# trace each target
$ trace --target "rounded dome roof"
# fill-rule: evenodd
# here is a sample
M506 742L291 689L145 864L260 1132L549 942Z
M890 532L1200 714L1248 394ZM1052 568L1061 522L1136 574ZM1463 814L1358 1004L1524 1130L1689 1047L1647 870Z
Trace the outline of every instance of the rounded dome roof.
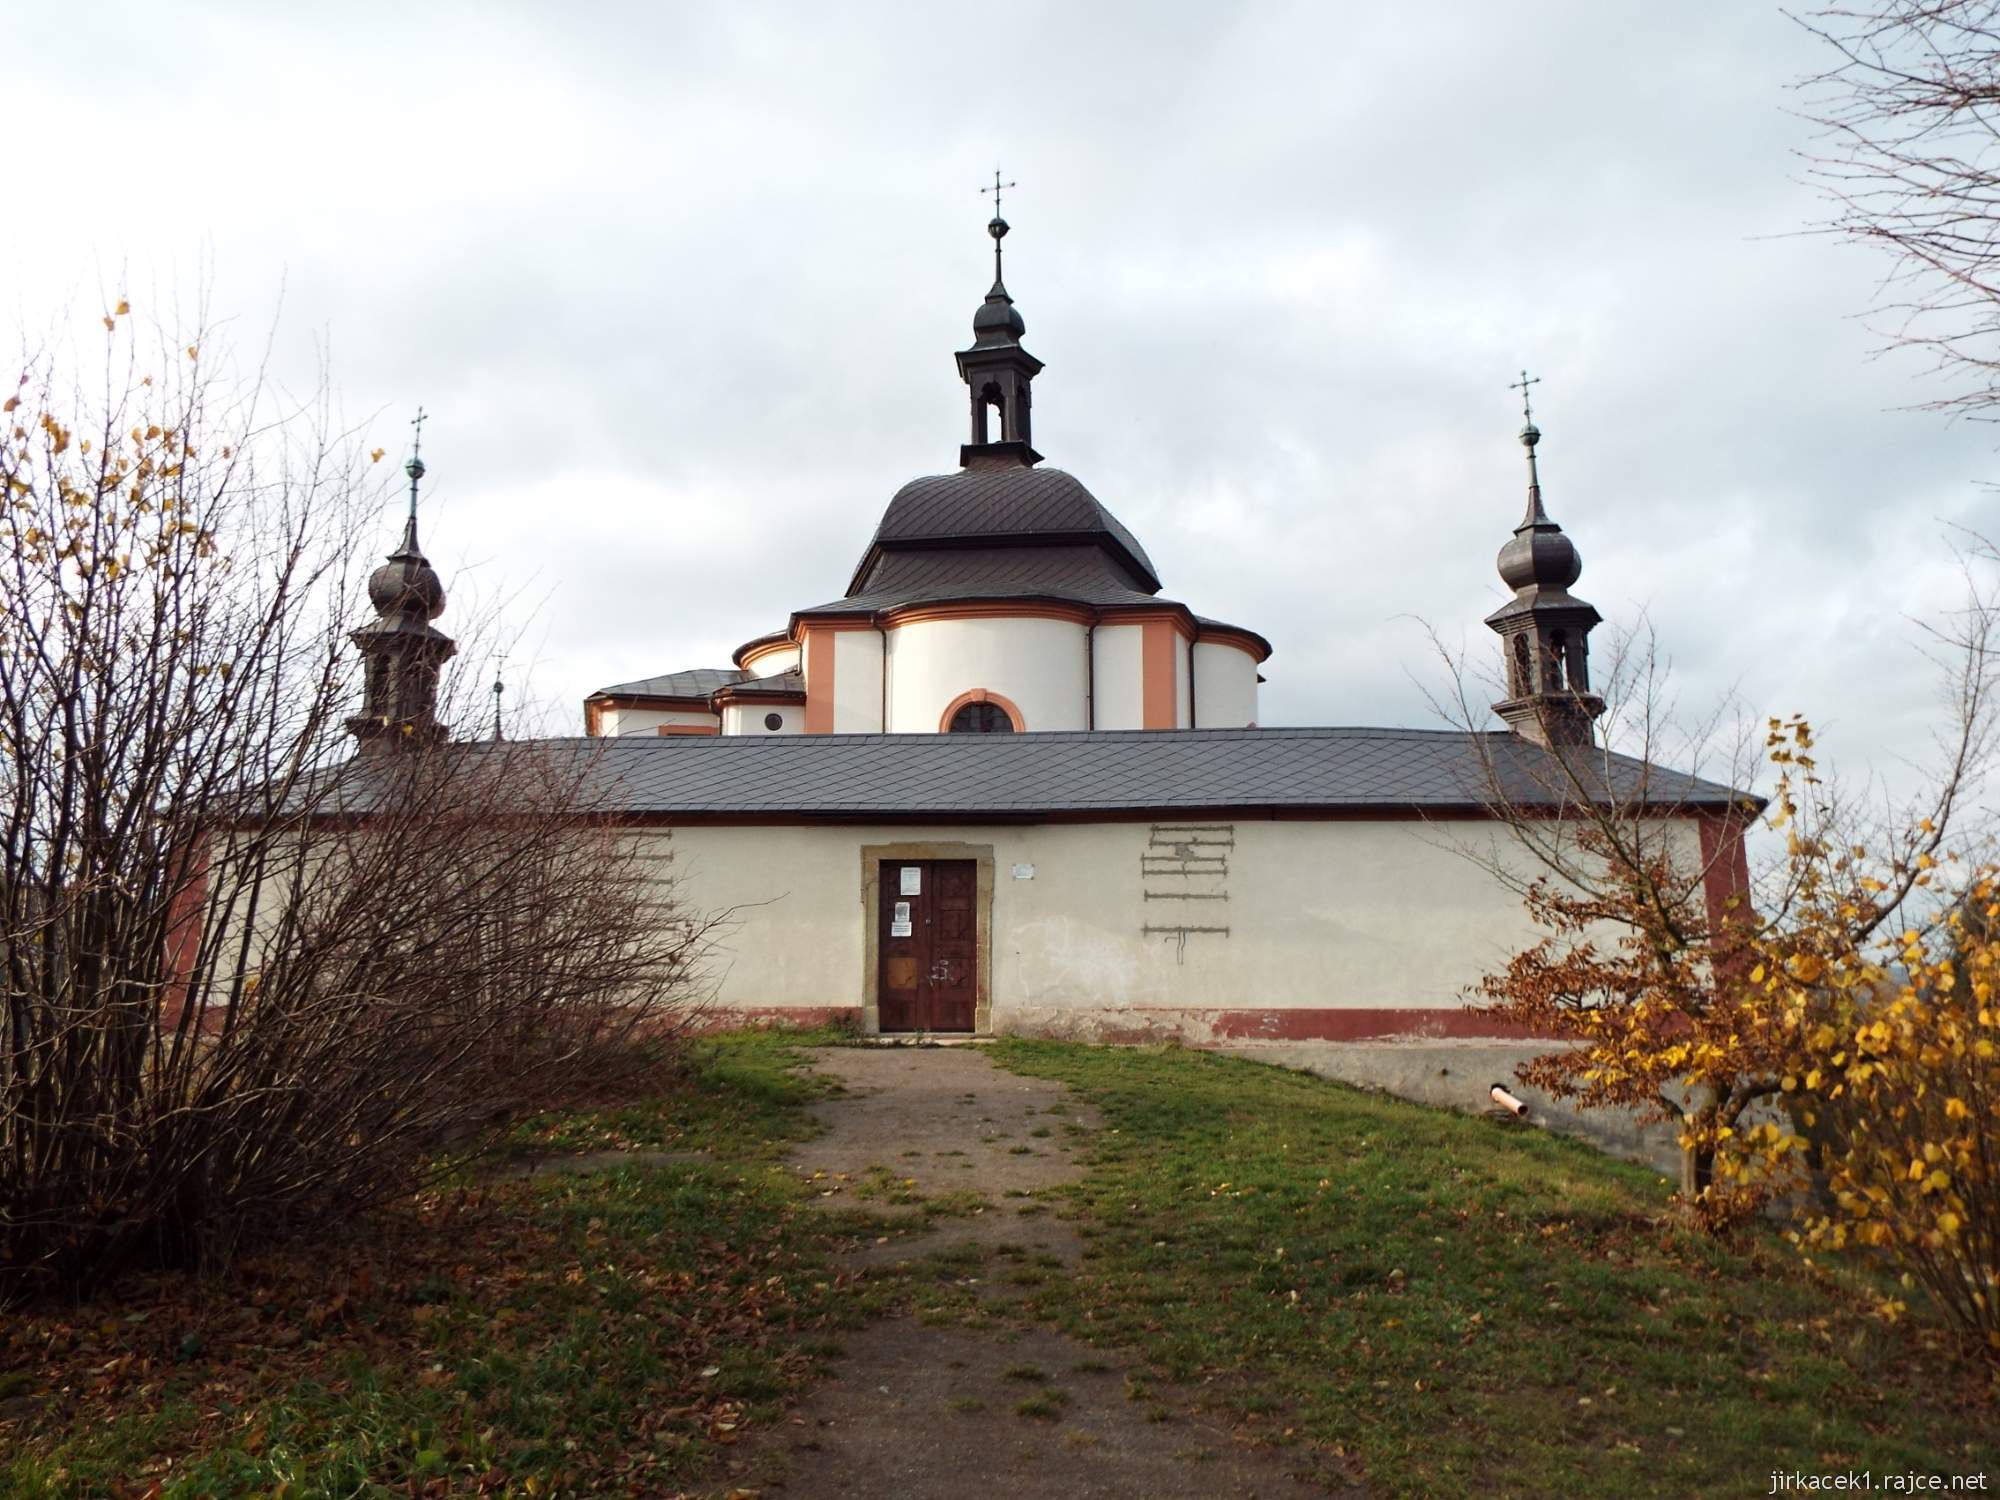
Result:
M370 574L368 586L370 601L379 614L385 616L398 613L419 614L426 620L434 620L442 613L445 603L445 591L440 576L421 555L399 552Z
M1096 543L1124 563L1147 593L1161 588L1155 568L1137 538L1071 474L1053 468L1009 465L920 478L903 485L891 500L850 585L850 592L860 592L873 565L884 551L945 546L1041 545L1055 542Z
M1025 335L1025 320L1002 289L996 288L995 293L988 296L975 314L972 326L976 343L1018 341Z
M1495 561L1503 582L1518 592L1531 587L1552 591L1565 591L1580 578L1582 567L1580 554L1571 539L1551 522L1542 522L1519 530L1502 546Z

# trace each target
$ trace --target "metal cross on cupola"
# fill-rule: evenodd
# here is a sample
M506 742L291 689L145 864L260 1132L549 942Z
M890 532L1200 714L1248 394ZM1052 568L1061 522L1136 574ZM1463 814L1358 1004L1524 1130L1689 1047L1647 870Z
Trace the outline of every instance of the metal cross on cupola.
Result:
M1002 251L1001 242L1010 229L1001 212L1002 191L1019 185L1016 181L1002 181L1002 171L996 167L994 174L994 182L990 187L982 186L979 190L982 195L990 192L993 196L993 216L988 225L988 231L994 242L996 288L1002 287Z
M1546 520L1542 505L1538 466L1537 448L1542 432L1534 425L1530 396L1530 386L1541 382L1541 377L1530 377L1523 368L1520 380L1509 385L1509 390L1520 390L1523 404L1524 426L1520 434L1520 440L1526 449L1529 468L1529 500L1527 524L1539 519Z
M1541 383L1541 377L1530 377L1523 368L1520 380L1509 385L1508 389L1518 389L1522 393L1524 421L1531 428L1533 424L1529 389L1533 384Z
M418 486L427 469L421 458L421 441L422 427L428 415L420 405L411 424L414 431L412 454L405 467L410 483L408 518L408 547L415 549L415 531L418 503Z
M1000 217L1001 207L1001 195L1004 189L1011 189L1019 184L1014 181L1002 182L1002 171L997 166L994 172L994 183L989 187L982 186L979 191L983 194L990 192L994 195L994 212L996 218Z

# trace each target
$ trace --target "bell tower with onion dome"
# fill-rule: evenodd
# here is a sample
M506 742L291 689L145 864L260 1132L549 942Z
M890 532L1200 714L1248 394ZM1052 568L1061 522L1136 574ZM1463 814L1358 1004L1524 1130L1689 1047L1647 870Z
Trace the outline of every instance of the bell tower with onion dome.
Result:
M1002 272L1002 242L1010 227L1000 214L1000 193L1006 186L995 171L994 214L987 227L994 244L995 278L973 321L974 343L955 355L959 372L969 388L971 411L970 441L961 449L961 464L967 467L1033 465L1041 461L1031 442L1031 382L1044 366L1020 344L1026 326L1004 284Z
M449 731L436 720L439 667L456 652L455 643L430 623L442 613L446 598L442 581L422 552L418 540L417 515L419 482L427 470L420 456L422 408L413 422L417 435L406 471L410 479L408 516L400 545L370 576L367 590L378 619L354 631L350 637L364 658L363 710L346 722L364 754L430 746L448 737Z
M1567 592L1581 575L1582 562L1576 547L1544 510L1536 450L1542 435L1534 423L1527 389L1533 383L1524 372L1518 387L1523 395L1524 427L1519 437L1527 452L1529 488L1526 514L1496 558L1498 571L1515 596L1485 620L1501 636L1505 653L1507 697L1493 707L1517 734L1546 747L1593 745L1595 721L1605 708L1604 700L1590 691L1587 636L1601 618L1596 608Z

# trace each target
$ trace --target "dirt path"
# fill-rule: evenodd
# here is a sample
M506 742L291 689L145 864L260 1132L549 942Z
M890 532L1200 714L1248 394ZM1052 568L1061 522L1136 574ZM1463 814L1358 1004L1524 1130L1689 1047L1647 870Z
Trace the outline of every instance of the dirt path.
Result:
M1059 1084L1007 1074L974 1048L827 1048L815 1064L847 1090L817 1107L828 1131L795 1153L794 1165L830 1205L865 1205L907 1216L910 1228L856 1251L852 1264L883 1269L927 1259L976 1301L972 1327L902 1314L843 1337L834 1375L793 1412L787 1425L751 1436L737 1451L722 1491L796 1500L960 1500L969 1494L1205 1500L1359 1494L1296 1474L1311 1453L1248 1447L1225 1430L1176 1408L1171 1394L1144 1377L1128 1385L1129 1363L1048 1328L1006 1318L1007 1309L1035 1280L1078 1263L1084 1242L1042 1195L1079 1175L1075 1159L1095 1123ZM927 1219L919 1198L949 1203L953 1216Z

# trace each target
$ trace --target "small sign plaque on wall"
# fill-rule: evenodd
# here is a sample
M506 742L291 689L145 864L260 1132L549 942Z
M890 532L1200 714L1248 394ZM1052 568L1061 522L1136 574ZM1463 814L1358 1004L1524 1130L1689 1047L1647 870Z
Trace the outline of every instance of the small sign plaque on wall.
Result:
M913 896L921 894L922 874L922 866L903 866L900 871L900 883L899 894L906 896Z

